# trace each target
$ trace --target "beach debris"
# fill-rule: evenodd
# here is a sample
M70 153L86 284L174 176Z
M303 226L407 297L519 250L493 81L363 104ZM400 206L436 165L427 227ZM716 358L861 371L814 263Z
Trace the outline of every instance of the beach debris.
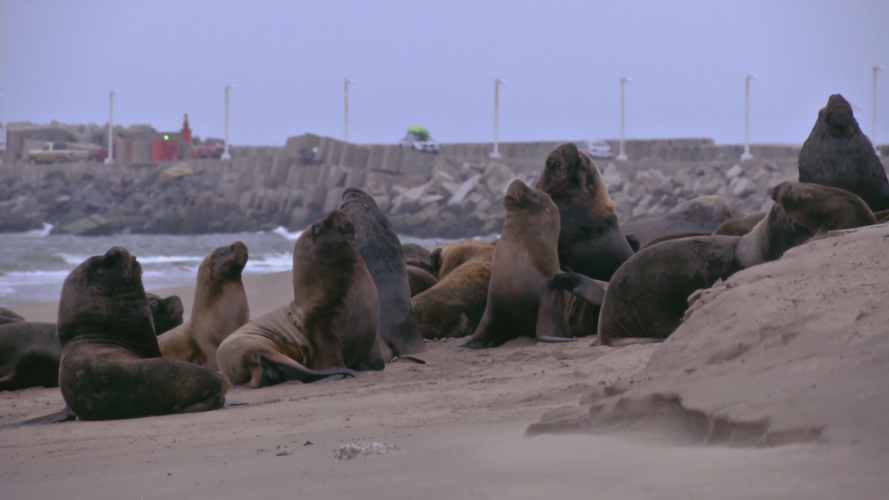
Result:
M366 457L390 453L397 453L403 451L396 445L388 444L377 442L352 442L341 446L334 451L335 458L340 461Z
M278 456L287 456L292 454L292 452L287 450L282 450L275 455Z

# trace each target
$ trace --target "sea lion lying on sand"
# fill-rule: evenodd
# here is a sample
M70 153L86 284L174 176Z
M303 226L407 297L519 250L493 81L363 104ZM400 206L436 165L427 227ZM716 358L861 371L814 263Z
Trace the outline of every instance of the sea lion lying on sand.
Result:
M26 320L24 318L13 311L6 308L0 307L0 325L19 322L23 322Z
M431 261L434 273L440 281L451 272L466 262L476 259L481 259L490 260L493 255L495 246L490 243L473 239L465 239L467 240L458 241L451 243L444 247L434 250L431 255Z
M624 234L633 236L638 241L640 249L653 239L663 236L681 233L691 233L712 234L725 221L743 216L740 212L729 205L723 198L716 196L702 196L680 204L658 219L626 223L620 226Z
M767 212L758 212L752 214L728 220L722 223L712 234L717 235L742 236L750 232L765 216Z
M325 218L316 222L299 236L293 248L293 275L294 301L244 325L225 339L216 351L219 370L234 383L256 388L291 380L310 382L333 376L354 375L354 370L383 370L384 364L381 339L377 336L379 307L376 288L362 257L355 247L355 228L344 211L334 210Z
M432 274L421 268L410 265L406 265L406 269L409 282L411 297L412 297L429 289L437 283L437 279Z

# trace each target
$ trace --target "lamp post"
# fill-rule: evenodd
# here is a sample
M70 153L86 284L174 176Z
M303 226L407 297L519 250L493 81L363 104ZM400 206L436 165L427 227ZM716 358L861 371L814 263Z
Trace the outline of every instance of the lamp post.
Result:
M632 81L632 79L628 77L622 77L620 80L621 87L620 116L620 149L619 154L615 159L619 161L625 161L628 159L625 151L625 84Z
M490 158L497 159L501 158L499 151L499 85L507 83L498 77L495 81L494 106L494 151L490 154Z
M225 138L224 151L221 157L222 160L228 160L232 158L229 152L229 93L230 89L235 89L236 85L228 84L224 87L225 91Z
M349 141L349 133L348 135L349 127L349 84L354 84L355 81L347 78L344 82L344 141L347 142Z
M877 107L876 103L877 93L877 73L885 68L882 66L874 66L872 70L873 71L872 80L872 116L871 139L877 156L880 156L880 152L877 148L876 129L876 115Z
M749 149L749 99L750 81L756 79L757 75L746 75L745 80L745 139L744 151L741 157L741 161L752 160L753 157Z
M111 90L109 94L109 112L108 135L108 154L104 163L109 164L114 162L114 153L113 148L114 144L113 123L113 107L114 95L120 92L116 90Z

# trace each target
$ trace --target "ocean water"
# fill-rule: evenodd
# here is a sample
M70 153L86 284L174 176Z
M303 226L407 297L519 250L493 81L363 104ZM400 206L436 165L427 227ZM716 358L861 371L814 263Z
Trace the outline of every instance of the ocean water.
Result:
M113 246L123 246L136 256L143 269L143 282L147 290L194 283L198 267L205 256L214 248L240 241L248 246L249 258L244 274L263 274L289 270L292 266L292 247L301 232L289 232L282 228L264 232L183 236L179 235L153 235L131 234L96 237L85 237L66 235L49 235L51 226L47 224L44 229L18 234L0 234L0 306L11 307L17 304L58 300L64 280L75 267L91 256L103 254ZM443 239L427 239L399 236L402 242L428 245L451 241Z

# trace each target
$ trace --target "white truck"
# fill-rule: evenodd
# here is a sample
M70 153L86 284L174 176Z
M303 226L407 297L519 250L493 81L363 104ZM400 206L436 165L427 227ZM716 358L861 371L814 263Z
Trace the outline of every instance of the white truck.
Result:
M28 161L33 164L42 163L68 162L78 160L86 160L90 151L83 149L71 149L67 143L59 142L48 142L41 149L28 151Z

